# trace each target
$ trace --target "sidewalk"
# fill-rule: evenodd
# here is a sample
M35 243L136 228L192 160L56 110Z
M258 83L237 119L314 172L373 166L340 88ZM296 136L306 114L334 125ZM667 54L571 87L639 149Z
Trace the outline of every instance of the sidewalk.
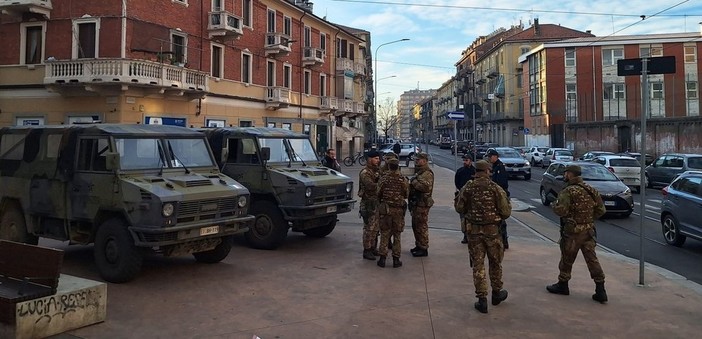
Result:
M511 243L503 264L505 289L509 290L509 298L499 306L490 305L488 315L473 310L474 290L466 245L460 244L459 217L453 210L453 171L434 166L436 178L434 189L435 204L430 213L430 245L428 258L414 258L408 253L414 242L409 221L402 235L402 268L378 268L374 262L362 259L362 226L357 210L340 215L337 229L325 239L313 239L291 232L285 245L274 252L248 249L241 238L225 262L215 265L196 265L188 259L153 259L138 279L129 284L109 285L107 322L63 334L57 338L251 338L255 335L261 338L477 338L481 337L576 338L693 338L702 331L699 315L702 311L702 296L696 286L667 275L659 269L646 269L646 286L638 287L638 264L615 254L600 251L598 255L607 276L606 285L610 302L604 306L591 300L594 286L581 255L574 265L570 296L550 295L544 287L556 281L559 250L549 232L557 226L528 211L528 206L515 201L513 218L507 219ZM343 167L344 173L357 180L360 167Z

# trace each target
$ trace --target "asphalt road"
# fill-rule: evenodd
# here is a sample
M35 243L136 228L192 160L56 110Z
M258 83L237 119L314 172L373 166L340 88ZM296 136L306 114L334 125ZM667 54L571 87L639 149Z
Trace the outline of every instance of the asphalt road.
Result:
M641 217L643 213L643 245L645 262L667 269L697 283L702 284L702 270L699 270L699 265L702 260L702 242L689 239L680 248L666 244L661 231L660 214L662 197L660 189L646 189L645 209L641 214L640 194L634 194L635 210L629 218L609 217L597 221L598 243L602 246L628 257L639 260L641 244ZM551 209L541 204L539 196L540 181L545 170L535 166L532 170L532 178L528 181L520 179L510 179L510 188L511 197L532 205L532 212L540 214L548 219L558 223L558 219ZM450 150L440 149L435 146L429 146L429 152L435 165L454 170L458 166L462 166L462 161L460 157L456 160Z

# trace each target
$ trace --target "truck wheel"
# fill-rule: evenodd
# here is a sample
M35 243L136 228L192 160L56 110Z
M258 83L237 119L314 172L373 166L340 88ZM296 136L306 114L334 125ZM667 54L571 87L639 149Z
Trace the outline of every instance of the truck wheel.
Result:
M122 219L112 218L100 225L96 235L94 247L94 255L96 264L101 277L108 282L119 283L130 281L138 274L141 269L143 257L136 246L125 224Z
M208 251L193 253L194 258L199 262L208 264L217 263L225 259L228 255L232 247L232 237L228 236L221 239L221 243L217 245L214 249Z
M28 233L24 215L20 205L15 202L8 202L0 213L1 213L0 220L0 239L34 245L38 245L38 237L35 236Z
M251 247L259 249L266 249L270 250L279 247L286 238L288 230L288 223L283 217L281 212L274 202L266 200L256 202L251 205L251 213L256 217L253 226L244 234L247 241Z
M318 238L323 238L330 234L334 229L336 225L338 219L334 218L334 220L327 224L327 225L310 229L304 230L303 233L304 234L311 237Z

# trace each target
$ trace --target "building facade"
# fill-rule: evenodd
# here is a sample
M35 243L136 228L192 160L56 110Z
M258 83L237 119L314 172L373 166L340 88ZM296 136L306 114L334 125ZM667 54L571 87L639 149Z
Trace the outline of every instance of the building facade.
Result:
M424 90L418 89L413 90L405 91L400 97L398 104L399 126L400 129L399 136L402 140L408 140L412 138L412 132L414 117L414 105L421 102L425 99L434 96L437 90L431 89Z

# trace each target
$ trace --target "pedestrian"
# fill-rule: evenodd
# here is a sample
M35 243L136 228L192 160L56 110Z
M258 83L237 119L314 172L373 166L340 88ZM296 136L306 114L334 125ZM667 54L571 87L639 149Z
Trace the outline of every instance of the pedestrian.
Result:
M475 174L475 168L472 163L472 158L470 154L464 154L462 158L463 158L463 166L457 170L454 177L454 181L456 189L456 195L460 191L463 186L470 180L472 180ZM461 216L461 230L463 234L463 238L461 243L466 244L468 243L465 225L463 221L464 219L462 214Z
M393 151L399 158L401 151L401 146L399 142L400 141L396 141L394 145L393 146Z
M375 260L376 246L378 230L378 192L379 173L380 153L377 151L371 151L366 154L367 160L366 166L359 172L359 190L358 195L361 199L359 208L359 212L364 221L363 232L363 258L369 260Z
M554 212L561 218L561 235L560 242L561 256L559 264L559 274L557 283L547 286L548 292L556 294L569 295L568 281L570 280L572 267L579 251L581 250L591 276L596 286L592 299L605 304L608 300L604 285L605 276L595 252L596 244L596 231L594 220L602 216L606 211L601 196L597 190L584 182L581 176L581 167L576 165L568 165L565 170L563 179L567 184L566 188L561 191L553 207Z
M428 256L429 237L428 234L428 213L434 202L432 196L434 180L434 174L428 165L428 154L419 152L415 157L415 170L416 174L410 182L409 206L412 217L412 227L415 240L415 246L410 252L415 257L424 257Z
M488 160L492 165L492 180L498 184L506 193L508 198L510 197L508 178L508 174L506 168L504 164L499 158L499 154L494 148L490 148L486 153ZM503 221L501 225L501 234L505 250L509 248L508 238L506 226L506 221Z
M335 150L330 148L326 152L324 157L322 160L322 165L337 171L341 172L341 168L339 163L336 158L336 152Z
M511 205L505 191L490 178L491 166L486 160L480 160L475 163L476 170L475 179L468 182L460 191L455 203L456 212L463 214L467 225L468 241L469 252L473 270L473 278L476 296L479 300L473 306L482 313L488 313L487 296L487 283L485 275L485 266L484 262L487 254L489 266L489 274L492 293L491 303L496 306L507 298L508 293L503 287L501 262L504 254L503 244L500 237L500 224L511 215Z
M399 166L399 159L395 158L390 158L387 162L387 171L383 173L378 184L379 212L380 244L391 244L393 263L393 267L396 268L403 266L400 260L401 252L401 234L405 225L404 219L407 208L407 204L406 200L409 192L409 181L400 173ZM383 245L378 248L379 258L376 264L381 267L385 267L386 258L389 247Z

